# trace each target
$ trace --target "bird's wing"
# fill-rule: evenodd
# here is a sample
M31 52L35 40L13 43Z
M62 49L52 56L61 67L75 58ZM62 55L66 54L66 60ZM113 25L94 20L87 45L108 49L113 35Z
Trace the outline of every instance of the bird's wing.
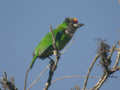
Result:
M56 41L60 41L62 36L64 33L64 31L62 30L60 31L57 33L56 32L55 39Z
M50 31L47 35L46 33L46 36L43 38L35 49L34 53L36 56L40 56L45 50L46 52L46 48L47 50L52 44L52 38L50 34Z
M50 52L51 53L50 51L52 51L53 50L52 43L53 43L53 40L52 40L52 33L51 32L48 32L48 34L46 34L46 36L42 39L36 48L35 48L34 55L39 56L42 55L44 53L44 54L50 54L46 52ZM56 42L59 42L60 39L62 36L64 30L57 30L55 29L55 30L53 30L53 32L55 37ZM49 50L51 50L49 51ZM47 56L47 55L46 56Z

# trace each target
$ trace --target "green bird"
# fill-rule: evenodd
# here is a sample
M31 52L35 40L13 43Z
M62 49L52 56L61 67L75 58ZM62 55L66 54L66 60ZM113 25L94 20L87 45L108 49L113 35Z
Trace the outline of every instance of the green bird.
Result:
M65 19L57 28L53 30L54 38L55 38L55 42L56 46L59 51L63 49L71 39L78 28L83 26L84 24L79 23L77 19L78 18L68 18L70 17L66 18ZM39 58L43 60L47 58L50 58L51 54L52 56L54 51L53 45L53 41L52 32L48 32L43 38L35 49L33 53L33 58L31 63L26 72L24 86L24 90L26 90L27 79L29 71L31 70L37 58Z
M65 20L61 23L63 24L60 24L57 28L53 30L54 35L57 49L60 50L62 50L71 39L78 28L83 26L85 24L78 23L78 22L77 18L65 18ZM32 61L30 65L31 70L37 58L39 58L43 60L46 58L47 58L52 55L53 55L53 49L54 51L53 45L52 32L48 32L44 38L43 36L43 38L40 42L35 49L33 53L33 57Z
M63 24L60 24L57 28L53 30L53 33L55 38L56 46L58 50L62 50L71 39L78 28L83 26L84 24L79 23L77 19L78 18L68 18L70 17L66 18L65 19L62 23ZM37 58L39 58L43 60L51 56L52 55L53 55L54 48L53 47L53 43L52 32L48 32L43 38L40 42L35 49L33 53L33 57L32 61L30 65L30 68L31 70Z

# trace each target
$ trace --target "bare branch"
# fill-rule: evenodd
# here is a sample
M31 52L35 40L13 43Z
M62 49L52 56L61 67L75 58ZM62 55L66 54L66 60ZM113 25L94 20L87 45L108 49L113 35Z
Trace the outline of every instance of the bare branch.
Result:
M53 84L58 81L60 80L69 79L78 78L82 78L80 79L87 78L85 76L77 75L66 75L68 76L64 76L54 79L56 80L52 80L52 84ZM89 76L89 78L93 79L97 79L101 76Z
M106 68L104 68L104 72L102 76L99 80L94 86L91 90L99 90L104 83L111 75L112 74L115 72L120 70L120 66L119 68L118 65L120 58L120 52L119 54L120 51L118 51L117 58L116 57L115 63L111 69L107 67L110 66L108 65L107 64ZM108 55L107 61L110 60L111 60L111 58L115 50L116 46L117 45L113 45L109 56ZM107 68L108 70L105 69Z
M29 88L26 89L29 90L37 83L38 83L38 82L43 74L47 71L50 65L48 64L40 73L36 79L30 84Z
M50 24L50 30L52 34L53 45L54 51L53 52L56 57L55 61L50 58L49 56L49 59L51 59L50 66L49 76L47 82L46 82L44 90L48 90L48 89L51 85L52 78L57 67L59 61L60 55L58 49L56 45L55 37L53 31L52 30L52 26Z
M26 90L27 82L28 76L30 69L30 67L28 67L25 74L24 86L24 90Z
M5 71L2 78L0 81L0 83L4 89L4 90L8 89L9 90L17 90L17 89L14 83L14 79L12 77L10 81L9 81L7 77L7 73Z
M113 68L117 68L118 65L120 60L120 51L118 51L115 63L113 67Z
M96 61L100 56L99 54L97 55L96 56L92 62L89 68L88 67L88 72L86 78L84 82L83 90L86 90L86 88L88 80L89 77L92 69Z
M107 72L103 74L101 78L91 90L99 90L99 89L107 79L109 75Z

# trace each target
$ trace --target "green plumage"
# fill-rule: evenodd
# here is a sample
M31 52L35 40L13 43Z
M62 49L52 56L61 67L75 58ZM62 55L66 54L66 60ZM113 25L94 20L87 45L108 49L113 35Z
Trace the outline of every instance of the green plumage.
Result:
M73 22L72 21L73 18L66 18L64 22L61 24L55 29L53 31L55 38L56 45L58 49L59 50L63 49L70 40L72 38L71 34L74 34L75 30L79 27L80 27L80 25L82 26L83 24L77 24L79 25L78 27L74 27L71 25L75 23ZM53 32L48 32L43 38L35 49L33 55L32 63L30 64L30 68L32 68L35 62L38 57L41 59L44 59L52 55L53 53L53 49L54 51L52 44L53 44L52 33Z
M52 44L53 43L52 40L53 42L52 37L52 33L50 32L47 34L46 35L40 42L36 48L35 47L34 55L40 57L41 58L45 58L49 56L49 54L51 54L52 49L53 51ZM59 50L63 48L65 46L62 44L66 44L68 40L66 41L65 37L66 38L71 38L69 36L64 34L64 30L67 29L67 25L64 23L59 26L57 27L59 28L54 29L53 32L55 36L56 41L56 45Z

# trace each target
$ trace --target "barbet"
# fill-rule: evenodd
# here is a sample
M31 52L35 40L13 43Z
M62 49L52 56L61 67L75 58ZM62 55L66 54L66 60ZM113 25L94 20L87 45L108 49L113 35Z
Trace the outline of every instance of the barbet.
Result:
M56 46L58 50L62 50L67 44L71 39L78 28L83 26L84 24L79 23L77 19L78 18L65 18L65 20L55 29L53 31L55 39ZM37 58L39 58L43 60L46 58L51 57L49 56L53 55L54 48L53 47L53 43L52 32L48 32L43 38L35 49L33 53L33 57L32 61L30 65L30 68L31 70Z
M65 18L65 19L57 28L53 30L54 37L56 46L59 51L63 49L71 39L78 28L83 26L84 24L79 23L77 19L78 18ZM41 58L39 59L43 60L47 58L50 58L51 54L52 56L54 51L53 45L53 41L52 32L48 32L43 38L35 49L33 53L33 57L32 62L31 62L29 67L28 68L26 72L24 86L24 90L26 90L27 79L29 71L31 70L37 58Z

